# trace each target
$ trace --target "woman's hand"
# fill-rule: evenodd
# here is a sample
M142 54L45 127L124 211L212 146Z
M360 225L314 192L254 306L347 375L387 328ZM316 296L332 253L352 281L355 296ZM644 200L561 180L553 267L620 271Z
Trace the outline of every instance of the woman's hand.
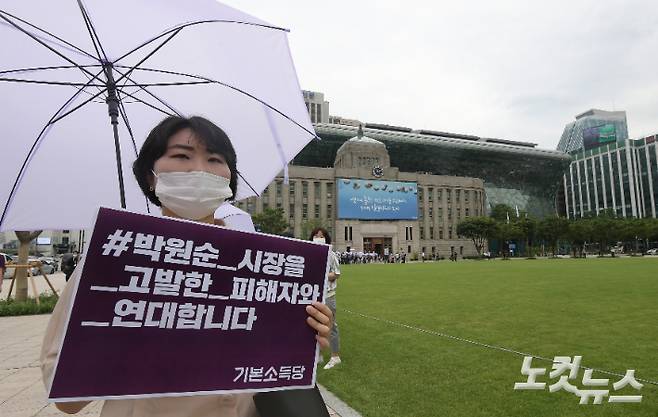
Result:
M333 314L327 305L319 302L313 302L312 305L307 306L306 310L309 315L307 318L307 324L317 332L316 339L322 348L327 348L329 345L329 337L333 318Z

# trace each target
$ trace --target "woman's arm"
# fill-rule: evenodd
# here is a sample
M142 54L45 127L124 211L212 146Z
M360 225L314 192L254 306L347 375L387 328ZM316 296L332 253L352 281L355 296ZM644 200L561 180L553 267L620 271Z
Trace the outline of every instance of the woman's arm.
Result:
M336 280L340 277L340 264L337 256L334 252L330 252L329 259L330 266L329 271L328 278L330 282L332 282Z

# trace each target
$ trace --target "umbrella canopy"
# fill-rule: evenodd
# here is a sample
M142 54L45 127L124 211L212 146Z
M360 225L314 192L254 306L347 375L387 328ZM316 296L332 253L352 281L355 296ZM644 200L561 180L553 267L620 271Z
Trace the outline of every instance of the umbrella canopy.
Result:
M142 194L132 174L132 164L150 129L168 115L200 115L213 121L230 136L237 153L239 175L237 200L258 194L315 135L303 99L287 41L287 31L212 0L117 0L109 1L39 0L4 0L0 6L0 133L3 157L0 166L0 230L76 229L89 227L97 206L124 208L137 212L159 212Z

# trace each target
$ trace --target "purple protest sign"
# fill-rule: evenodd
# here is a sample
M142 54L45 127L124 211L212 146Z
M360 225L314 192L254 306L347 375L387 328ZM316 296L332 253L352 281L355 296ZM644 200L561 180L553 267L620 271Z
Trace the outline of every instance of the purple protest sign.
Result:
M314 331L306 324L306 305L323 299L327 272L328 246L257 233L242 232L188 221L148 216L112 209L100 208L83 264L49 395L49 400L128 398L245 392L312 387L315 383L315 364L317 348Z

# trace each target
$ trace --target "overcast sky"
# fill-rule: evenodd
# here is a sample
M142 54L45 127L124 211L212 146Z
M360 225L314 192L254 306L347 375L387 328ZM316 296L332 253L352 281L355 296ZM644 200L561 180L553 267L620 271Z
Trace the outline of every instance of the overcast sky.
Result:
M276 25L290 28L289 40L302 88L322 92L330 103L330 113L363 121L534 142L545 148L555 149L565 124L573 120L575 115L591 108L626 110L631 138L658 133L658 1L617 0L485 1L392 1L224 0L230 5Z

